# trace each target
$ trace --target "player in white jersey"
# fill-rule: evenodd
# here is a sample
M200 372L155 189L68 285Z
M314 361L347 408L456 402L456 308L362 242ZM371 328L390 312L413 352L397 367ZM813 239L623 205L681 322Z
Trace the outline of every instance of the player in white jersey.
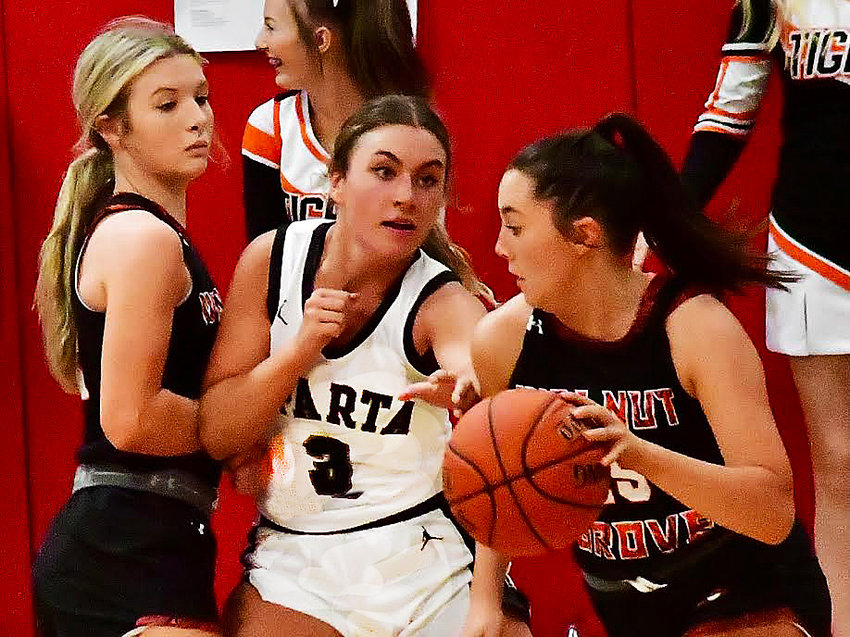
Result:
M474 273L444 236L438 221L445 199L450 153L446 129L422 99L389 95L370 102L342 127L331 164L331 195L340 213L337 221L298 222L258 238L249 246L237 267L210 369L201 411L203 444L215 458L249 455L257 444L268 451L254 467L264 479L257 500L263 514L246 557L247 580L236 589L225 612L229 631L237 635L458 635L468 607L471 552L443 510L441 495L441 463L450 428L447 410L475 396L467 343L484 307L466 287L474 289Z
M385 94L428 95L429 85L424 66L413 45L413 35L406 0L266 0L263 27L257 38L257 48L265 52L275 72L275 83L285 92L257 107L248 120L242 144L246 223L249 240L278 226L282 221L335 216L327 195L330 187L327 168L330 150L343 122L368 99Z

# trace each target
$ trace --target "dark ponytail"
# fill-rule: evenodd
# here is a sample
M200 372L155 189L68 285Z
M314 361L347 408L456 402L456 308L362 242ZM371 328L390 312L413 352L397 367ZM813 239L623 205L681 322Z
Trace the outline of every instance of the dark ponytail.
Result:
M311 31L315 25L323 23L336 26L342 38L343 47L350 73L367 99L387 94L399 94L430 97L430 81L425 67L414 46L414 36L406 0L338 0L335 7L333 0L292 0L293 12L302 40L318 60L318 50ZM303 9L298 9L303 2Z
M592 130L571 132L542 140L526 148L511 162L509 169L516 169L531 177L535 184L535 197L541 200L553 200L556 212L555 224L564 235L569 237L573 221L584 216L594 217L606 231L612 250L626 256L633 248L638 232L643 232L648 245L669 269L686 280L718 293L740 290L746 284L755 283L778 288L793 280L793 276L768 269L769 257L749 250L747 235L730 232L699 213L664 150L636 120L626 114L611 114L600 120Z

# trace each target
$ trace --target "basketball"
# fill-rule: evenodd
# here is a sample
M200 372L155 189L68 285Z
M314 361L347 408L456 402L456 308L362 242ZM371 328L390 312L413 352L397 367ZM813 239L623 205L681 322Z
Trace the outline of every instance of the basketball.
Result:
M599 464L606 451L605 447L589 442L581 433L588 425L571 417L573 405L554 392L530 389L506 390L482 401L461 417L446 449L443 473L445 495L456 518L477 541L510 556L532 555L569 547L599 515L609 489L610 469Z

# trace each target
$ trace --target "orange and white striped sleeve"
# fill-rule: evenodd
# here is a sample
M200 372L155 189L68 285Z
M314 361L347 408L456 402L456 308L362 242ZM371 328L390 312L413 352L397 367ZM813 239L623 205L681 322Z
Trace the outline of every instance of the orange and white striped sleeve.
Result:
M244 131L242 143L242 154L246 157L272 168L279 169L282 146L279 119L279 100L272 99L257 107L250 115Z

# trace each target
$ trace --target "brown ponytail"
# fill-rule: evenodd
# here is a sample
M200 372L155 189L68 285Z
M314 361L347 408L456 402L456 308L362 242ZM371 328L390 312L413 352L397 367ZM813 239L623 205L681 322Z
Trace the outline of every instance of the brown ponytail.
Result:
M319 56L318 49L312 34L314 27L323 23L336 26L341 35L344 53L351 75L367 99L387 94L399 94L429 97L430 83L426 69L415 48L409 12L405 0L338 0L335 7L333 0L291 0L294 16L302 41L318 62Z

